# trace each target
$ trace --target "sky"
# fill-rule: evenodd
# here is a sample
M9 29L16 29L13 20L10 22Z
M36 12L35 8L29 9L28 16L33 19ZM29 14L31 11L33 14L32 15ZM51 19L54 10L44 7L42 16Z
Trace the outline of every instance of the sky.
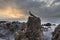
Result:
M30 11L35 15L41 18L42 21L47 22L45 21L52 22L57 22L55 21L59 22L60 18L60 0L0 0L0 19L4 19L2 20L8 19L6 20L11 19L17 19L26 20L26 18L27 18L29 14L28 15L28 11ZM13 12L12 10L13 8Z

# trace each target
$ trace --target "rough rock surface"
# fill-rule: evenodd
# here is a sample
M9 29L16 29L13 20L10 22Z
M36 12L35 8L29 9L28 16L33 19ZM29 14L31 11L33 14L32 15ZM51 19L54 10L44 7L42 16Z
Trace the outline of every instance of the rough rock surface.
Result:
M26 22L26 26L24 23L23 28L24 26L26 27L21 29L21 30L15 33L15 40L43 40L43 33L41 29L42 25L41 27L41 21L39 17L30 16L28 19L27 24Z
M60 40L60 23L55 29L52 35L52 40Z
M43 34L41 29L42 25L41 27L41 22L40 18L36 17L29 17L27 24L27 30L26 35L27 33L28 40L43 40Z
M14 37L15 35L15 40L27 40L26 35L26 27L27 27L26 23L23 23L21 29L20 27L20 31L19 29L16 33L15 31Z
M41 23L41 21L39 17L37 17L34 15L29 11L30 17L29 17L27 22L25 26L25 24L23 25L21 30L20 31L15 33L15 40L43 40L43 33L41 29L42 28ZM24 29L24 27L25 27L25 28Z

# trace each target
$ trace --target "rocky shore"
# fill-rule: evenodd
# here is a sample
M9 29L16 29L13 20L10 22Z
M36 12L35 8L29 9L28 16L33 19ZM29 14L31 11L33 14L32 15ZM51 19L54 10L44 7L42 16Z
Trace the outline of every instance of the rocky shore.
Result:
M56 28L52 26L53 25L49 23L41 25L41 19L40 18L35 16L36 15L31 14L31 12L28 13L30 13L30 17L29 15L27 23L23 22L22 23L18 21L6 22L8 21L0 21L0 40L60 40L60 23ZM55 28L54 32L53 30L52 32L53 29L51 28ZM55 24L54 25L55 27Z

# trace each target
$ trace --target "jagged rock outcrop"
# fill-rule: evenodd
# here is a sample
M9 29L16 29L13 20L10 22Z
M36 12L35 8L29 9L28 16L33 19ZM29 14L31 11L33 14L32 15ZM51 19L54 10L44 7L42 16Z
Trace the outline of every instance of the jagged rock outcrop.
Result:
M32 14L30 13L32 12L29 12L31 16L29 17L27 22L26 25L24 23L22 30L19 31L21 32L16 32L15 35L15 40L43 40L43 33L41 29L42 25L41 27L41 22L40 18L35 16ZM24 30L24 24L26 28Z
M27 24L27 30L26 35L27 33L28 40L43 40L43 34L41 29L42 25L41 27L41 22L40 18L36 17L29 17Z
M55 29L52 35L52 40L60 40L60 23Z

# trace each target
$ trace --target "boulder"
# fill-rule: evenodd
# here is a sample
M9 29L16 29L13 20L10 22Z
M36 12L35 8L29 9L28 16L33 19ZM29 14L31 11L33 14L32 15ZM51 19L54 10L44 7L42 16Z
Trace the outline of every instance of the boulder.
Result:
M55 29L52 35L52 40L60 40L60 23Z

